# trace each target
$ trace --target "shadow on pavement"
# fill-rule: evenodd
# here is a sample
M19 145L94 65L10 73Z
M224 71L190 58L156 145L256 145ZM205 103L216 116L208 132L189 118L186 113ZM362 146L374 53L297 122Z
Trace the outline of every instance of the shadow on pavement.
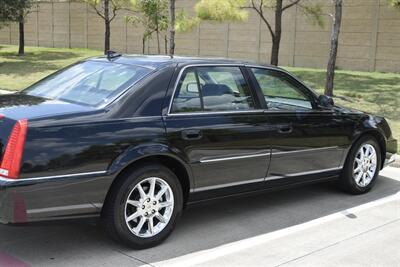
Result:
M113 265L130 266L141 265L145 262L155 262L165 260L247 238L255 236L298 224L391 195L400 191L400 182L380 176L373 191L365 195L354 196L343 193L332 183L319 184L307 186L276 192L238 198L222 200L190 207L185 212L175 231L166 242L155 248L139 251L135 251L110 241L103 232L97 221L66 222L18 227L0 226L0 253L6 253L32 265L78 265L82 266L95 265Z

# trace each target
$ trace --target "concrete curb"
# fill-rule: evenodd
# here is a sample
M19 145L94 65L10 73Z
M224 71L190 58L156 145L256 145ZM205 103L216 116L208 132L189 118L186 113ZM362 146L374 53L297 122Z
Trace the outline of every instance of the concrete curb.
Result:
M396 155L395 158L395 162L390 165L391 167L400 168L400 155Z
M11 94L17 92L15 91L1 89L0 90L0 94Z
M16 91L7 90L0 88L0 94L6 94L15 93Z

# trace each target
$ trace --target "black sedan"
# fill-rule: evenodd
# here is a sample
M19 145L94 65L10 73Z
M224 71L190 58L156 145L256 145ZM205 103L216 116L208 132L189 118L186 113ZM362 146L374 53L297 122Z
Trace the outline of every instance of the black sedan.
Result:
M385 119L334 105L331 98L317 94L294 76L279 68L237 61L155 56L124 56L110 52L108 56L84 60L59 71L36 83L20 93L0 96L0 145L2 157L0 165L0 222L7 224L96 216L100 216L111 236L135 248L145 248L159 244L171 233L185 205L211 199L252 192L284 188L290 186L336 179L345 191L354 194L366 193L374 186L380 170L393 160L398 145Z

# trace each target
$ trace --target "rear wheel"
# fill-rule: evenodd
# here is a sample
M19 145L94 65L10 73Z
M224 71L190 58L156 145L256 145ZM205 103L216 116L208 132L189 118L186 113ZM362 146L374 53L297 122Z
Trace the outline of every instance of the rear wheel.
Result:
M106 228L112 237L123 242L136 249L141 249L151 247L157 245L166 239L173 230L181 213L183 204L182 190L179 182L175 174L165 167L161 165L149 165L138 169L127 175L118 181L112 188L103 212L103 216Z
M355 143L349 154L344 167L341 179L341 186L348 192L355 194L360 194L368 192L373 187L375 183L381 167L381 151L380 147L374 138L369 136L363 137Z

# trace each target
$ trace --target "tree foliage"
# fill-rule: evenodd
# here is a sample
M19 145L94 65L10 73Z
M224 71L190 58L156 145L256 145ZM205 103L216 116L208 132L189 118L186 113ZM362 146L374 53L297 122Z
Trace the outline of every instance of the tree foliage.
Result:
M179 32L188 32L192 30L199 25L200 21L200 19L196 17L192 17L187 14L184 10L180 10L178 14L177 15L175 26L176 31Z
M130 0L79 0L79 1L87 3L96 13L98 16L104 20L105 29L104 40L104 53L106 54L109 49L110 51L110 46L111 30L110 25L116 16L119 11L126 8L129 4Z
M110 22L115 18L119 10L126 8L129 4L129 0L80 0L83 2L87 3L97 14L99 16L104 20L108 20ZM110 7L106 7L107 4ZM107 11L108 9L108 13L107 15Z
M388 0L389 5L396 8L400 8L400 0Z
M11 13L11 7L13 7L9 4L12 3L13 0L0 0L0 27L7 25L8 23L12 21L13 13L12 11Z
M17 22L19 25L19 48L18 55L22 56L24 53L25 42L24 33L24 24L27 16L32 10L32 8L36 2L35 0L0 0L0 28L5 25L7 25L12 22Z
M131 0L132 8L135 14L131 16L127 16L128 21L134 24L140 24L144 27L143 40L143 54L145 50L145 42L152 38L153 34L156 33L157 41L158 53L160 53L160 40L159 36L161 32L165 32L168 28L168 0Z
M144 44L149 40L152 39L155 33L157 40L158 53L160 53L160 40L159 35L163 35L165 46L165 53L167 53L167 36L166 36L170 21L169 14L169 0L131 0L131 7L134 14L126 17L128 21L134 24L139 24L144 27L143 40L143 54L145 50ZM175 30L178 32L186 32L191 30L198 25L199 21L196 17L191 17L182 9L177 13L175 23Z
M0 23L7 24L11 22L18 22L23 21L25 20L27 15L31 12L31 9L36 1L32 0L0 0Z
M196 4L195 9L197 16L202 20L209 20L221 22L226 21L243 21L247 20L249 15L246 9L241 9L248 4L249 0L201 0Z
M324 21L321 15L322 11L321 5L312 0L201 0L195 5L196 15L202 20L208 20L220 22L227 21L243 21L247 19L249 15L249 10L253 10L258 14L270 33L272 40L271 64L277 65L282 29L282 14L291 7L298 6L300 10L304 13L309 20L321 26L324 26ZM267 15L266 10L273 10L275 14L274 23L271 18Z

